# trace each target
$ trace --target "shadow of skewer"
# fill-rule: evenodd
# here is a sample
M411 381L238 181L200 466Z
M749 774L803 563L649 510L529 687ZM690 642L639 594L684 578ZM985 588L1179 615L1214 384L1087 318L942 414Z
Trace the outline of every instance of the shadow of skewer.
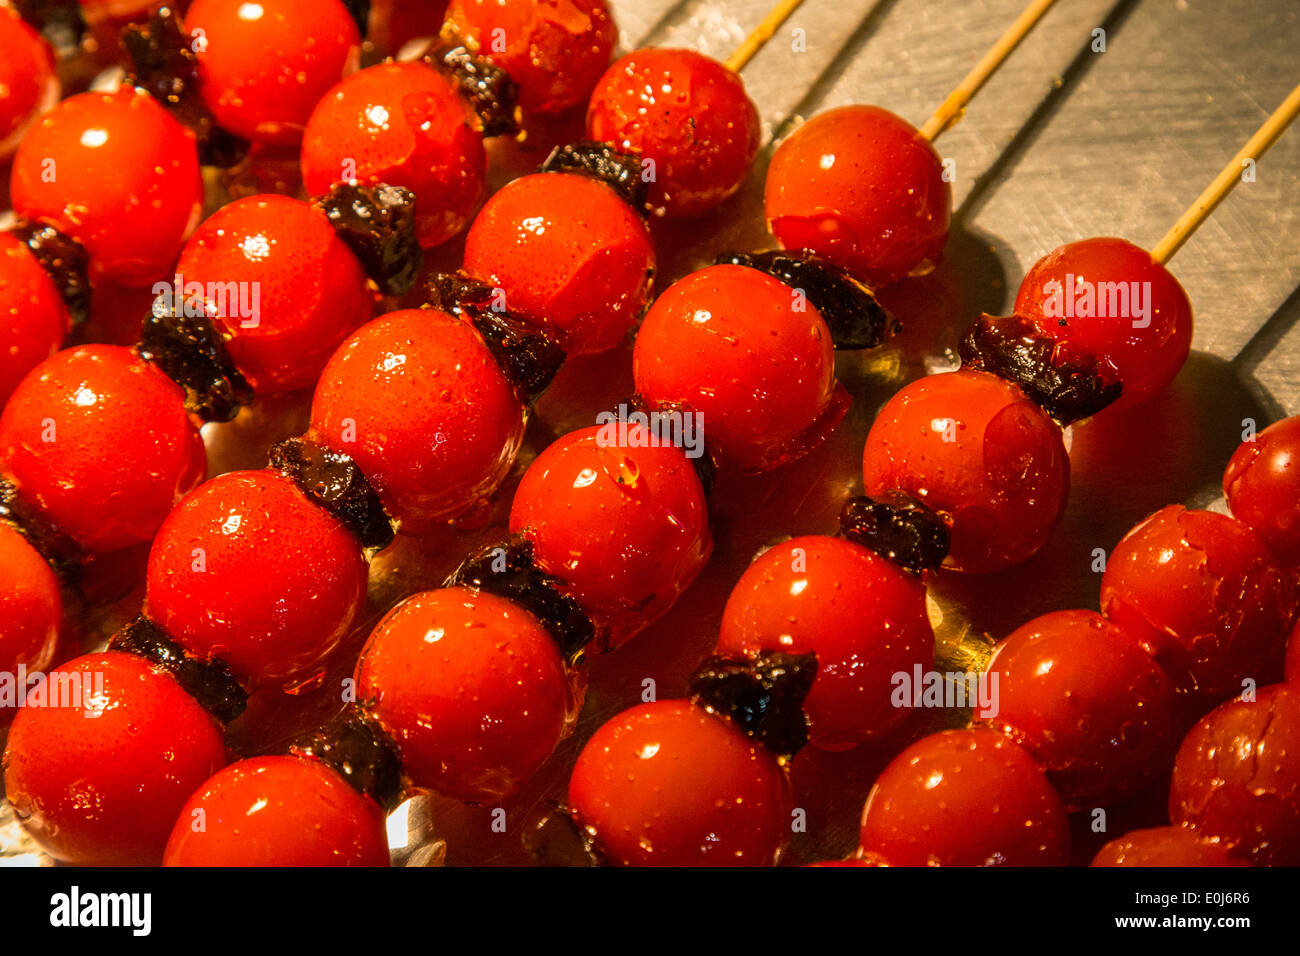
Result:
M1064 103L1070 91L1086 74L1098 55L1092 51L1092 38L1090 30L1088 38L1061 75L1061 82L1053 86L986 171L976 178L971 190L953 213L952 223L964 222L978 213L993 186L1002 179L1007 171L1013 168L1023 152L1035 141L1048 122ZM1136 6L1137 0L1120 0L1111 9L1099 26L1108 38L1115 36Z

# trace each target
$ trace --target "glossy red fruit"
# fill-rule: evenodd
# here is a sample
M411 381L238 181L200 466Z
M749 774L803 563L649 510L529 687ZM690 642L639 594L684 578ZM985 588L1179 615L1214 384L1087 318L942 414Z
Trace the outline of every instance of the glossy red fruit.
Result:
M506 306L554 335L568 355L600 352L618 345L647 307L655 268L655 254L645 222L611 188L589 177L562 172L524 176L506 185L488 201L467 233L464 271L503 290Z
M1133 528L1118 544L1108 560L1101 587L1101 611L1161 664L1179 691L1213 697L1241 691L1245 678L1259 679L1264 668L1280 660L1294 608L1293 586L1259 538L1242 523L1221 514L1168 505Z
M1065 507L1069 484L1069 463L1059 427L1017 387L985 371L960 370L917 379L895 394L877 416L866 441L863 465L866 494L876 497L900 489L943 515L951 525L953 542L944 566L973 574L998 571L1026 560L1043 546Z
M1234 516L1253 530L1270 548L1285 566L1300 564L1300 415L1279 421L1240 445L1230 460L1223 478L1223 491Z
M776 862L790 829L789 786L776 757L721 719L683 699L644 704L624 712L598 728L579 755L569 784L568 803L579 823L593 833L600 850L614 865L655 866L766 866Z
M6 232L0 232L0 343L0 409L20 381L35 365L53 355L61 345L70 328L69 314L56 286L27 245ZM4 10L0 7L0 21Z
M258 392L292 391L313 384L332 353L355 328L372 316L373 300L363 267L318 208L285 196L260 195L234 200L202 223L183 249L177 271L184 285L199 284L226 342L231 359Z
M774 153L767 175L764 202L768 227L785 249L811 249L870 283L880 286L929 267L941 254L948 235L952 193L939 156L917 129L895 114L875 106L852 105L821 113L800 126Z
M493 355L472 325L436 309L393 311L363 326L332 356L317 385L311 416L313 431L325 445L352 456L378 492L389 515L416 533L467 511L491 494L508 472L523 438L525 413Z
M586 102L596 83L608 65L618 32L605 0L538 0L528 3L493 0L452 0L447 10L447 23L468 48L506 71L519 88L519 106L527 113L555 113Z
M463 231L484 197L486 156L481 137L472 125L469 106L448 78L421 62L385 63L366 68L344 79L322 98L309 118L303 138L302 165L304 186L313 197L323 197L335 183L354 180L368 186L381 183L410 188L416 196L416 230L420 244L428 249Z
M1168 385L1181 368L1189 352L1193 328L1191 304L1178 281L1145 250L1119 238L1094 238L1061 246L1038 261L1025 276L1016 299L1015 312L1032 320L1040 332L1072 350L1094 356L1116 372L1123 385L1115 407L1136 405Z
M987 722L1012 738L1033 756L1070 807L1085 808L1107 805L1137 793L1166 764L1175 744L1176 719L1174 687L1158 664L1115 626L1093 611L1067 610L1042 615L1017 629L998 644L986 672L996 675L996 712Z
M295 756L268 756L239 761L224 768L204 783L189 799L178 815L163 857L164 867L260 867L389 866L384 813L376 803L360 794L330 768L316 760Z
M633 354L636 390L651 406L680 403L701 414L704 438L722 465L751 472L767 470L806 454L831 432L846 412L850 399L835 379L833 346L828 328L820 313L785 284L753 268L718 264L690 274L664 291L651 307L638 334Z
M0 468L17 482L22 495L62 532L90 552L107 552L150 540L175 503L203 478L206 467L205 450L197 428L184 409L185 393L167 376L126 347L93 345L64 350L37 366L15 390L0 417Z
M568 730L578 708L563 661L551 636L531 614L504 598L459 586L416 594L391 611L373 630L356 667L357 699L367 707L398 746L405 771L414 783L467 801L485 803L511 794L545 761Z
M368 569L358 542L338 519L306 497L287 476L266 468L259 471L230 472L208 481L184 499L161 527L149 556L145 611L174 640L198 657L217 657L229 664L236 676L248 684L288 683L307 677L349 629L364 601Z
M17 712L16 705L27 689L18 685L17 673L20 666L29 674L40 671L50 663L55 652L62 615L62 601L59 581L43 558L21 534L8 524L0 523L0 566L6 570L0 582L0 672L12 676L13 696L0 695L0 727L7 725Z
M692 465L681 449L667 445L650 448L651 433L645 425L628 424L621 443L617 423L579 430L562 437L545 449L523 474L510 512L510 531L531 541L536 565L559 580L563 591L574 596L602 632L602 650L613 649L666 613L707 562L712 549L704 491Z
M172 824L189 795L226 761L221 728L172 678L134 655L112 651L77 658L50 673L44 703L31 696L14 720L4 752L5 792L25 830L54 858L75 865L158 865Z
M236 0L193 0L185 14L185 28L202 40L195 44L199 70L199 91L206 106L221 127L248 140L276 143L298 142L313 108L326 92L359 63L361 38L354 20L341 0L261 0L257 4Z
M1133 831L1107 843L1092 860L1092 867L1216 867L1245 865L1242 861L1233 859L1219 842L1201 838L1190 828L1174 825Z
M646 48L616 60L597 82L588 109L585 126L588 137L642 157L643 177L649 180L649 208L670 216L699 216L734 195L748 174L760 145L761 122L757 109L747 95L741 77L719 62L691 50Z
M193 136L147 93L127 87L111 93L86 92L66 99L36 121L21 142L14 159L10 189L14 210L20 217L48 223L84 246L90 256L92 278L102 277L126 285L147 285L166 273L199 219L203 194L196 143Z
M1039 767L1025 751L996 732L984 729L948 730L925 737L904 750L883 771L868 795L861 823L861 849L881 854L895 866L1019 866L1064 865L1068 856L1068 821L1064 806Z
M1300 689L1286 683L1260 688L1255 701L1231 700L1204 717L1185 738L1176 758L1170 792L1170 818L1190 826L1204 837L1216 839L1233 855L1262 865L1300 865Z
M766 551L746 570L730 594L723 615L716 653L728 657L748 657L764 651L817 655L818 672L803 706L811 721L811 743L825 750L843 750L886 734L901 723L911 711L895 703L896 674L905 673L911 681L915 669L930 671L934 654L934 637L925 608L925 588L919 579L866 548L840 538L808 535L786 541Z
M0 98L0 160L12 153L28 127L35 118L58 102L60 84L55 68L53 52L43 37L29 26L12 6L6 5L0 9L0 90L5 92Z

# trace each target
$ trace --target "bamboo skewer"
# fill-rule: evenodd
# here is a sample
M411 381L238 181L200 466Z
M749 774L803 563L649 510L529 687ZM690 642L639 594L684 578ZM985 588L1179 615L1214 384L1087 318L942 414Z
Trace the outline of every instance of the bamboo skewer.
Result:
M734 72L740 72L758 51L771 39L775 32L796 9L802 4L803 0L779 0L758 25L724 62L725 66Z
M952 124L969 102L1054 3L1056 0L1033 0L1022 12L1007 30L920 128L920 134L928 140L933 141Z
M1152 250L1151 255L1158 262L1165 264L1174 255L1240 181L1244 163L1248 160L1259 160L1300 113L1300 85L1297 85L1283 102L1267 119L1174 224Z

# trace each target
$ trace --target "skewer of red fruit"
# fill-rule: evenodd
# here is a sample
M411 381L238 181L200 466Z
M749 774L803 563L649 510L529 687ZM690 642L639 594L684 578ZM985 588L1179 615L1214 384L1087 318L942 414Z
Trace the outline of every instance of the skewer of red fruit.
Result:
M943 162L931 143L960 116L969 102L1053 4L1054 0L1033 0L919 130L896 115L880 107L860 105L842 107L817 115L798 128L774 153L767 174L764 200L768 227L784 249L810 249L877 288L931 268L947 241L952 193Z
M999 674L998 711L970 729L930 735L907 748L881 773L866 802L861 829L861 848L892 865L1060 864L1066 860L1064 811L1110 803L1131 795L1168 763L1179 720L1174 693L1195 709L1241 691L1278 666L1296 612L1295 581L1246 522L1224 515L1169 506L1139 524L1125 536L1109 559L1102 585L1102 616L1088 611L1057 611L1031 621L999 643L985 669ZM1200 826L1203 836L1220 837L1231 853L1286 858L1291 841L1300 847L1300 816L1296 815L1300 770L1277 742L1258 753L1228 742L1226 735L1237 719L1266 722L1274 709L1290 720L1291 699L1270 689L1259 692L1260 705L1235 700L1204 720L1185 742L1176 762L1171 817ZM1224 479L1244 482L1231 504L1252 515L1276 500L1267 474L1281 444L1296 432L1294 419L1266 431L1272 451L1261 459L1248 442L1239 450ZM1113 846L1107 856L1161 859L1160 854L1189 854L1209 862L1222 854L1163 831L1145 835L1131 846ZM1262 766L1256 755L1270 761L1281 803L1251 804L1251 792L1231 769Z
M868 434L863 457L864 486L868 496L904 491L947 517L952 527L952 548L945 567L969 573L995 572L1025 560L1042 547L1064 508L1069 486L1068 463L1061 428L1114 404L1139 402L1165 386L1185 361L1191 342L1191 308L1184 291L1163 264L1237 182L1244 157L1260 157L1300 111L1299 86L1258 130L1171 229L1152 255L1120 239L1095 239L1068 245L1048 255L1029 271L1017 297L1016 314L1005 318L981 317L961 340L962 369L920 378L901 389L881 410ZM1047 304L1074 283L1094 283L1099 288L1149 288L1145 321L1137 321L1131 308L1109 317L1067 319Z
M267 850L248 844L237 811L213 822L213 809L268 799L261 819L289 858L301 852L320 864L350 861L345 848L382 841L382 815L352 821L359 830L331 829L337 840L318 841L320 814L333 821L336 803L301 798L301 789L333 788L339 780L301 768L301 759L321 759L361 791L366 807L392 806L406 781L474 802L499 800L532 774L571 727L583 697L583 682L575 667L589 645L612 650L667 611L700 570L711 552L703 487L691 461L678 446L641 443L649 431L633 425L626 445L609 444L600 427L578 430L552 444L525 472L511 512L511 540L476 553L440 589L415 595L395 607L374 629L355 668L355 700L337 722L266 765L244 761L208 781L177 819L165 859L169 865L256 863ZM195 809L208 810L207 827L193 826ZM282 776L300 781L287 793Z

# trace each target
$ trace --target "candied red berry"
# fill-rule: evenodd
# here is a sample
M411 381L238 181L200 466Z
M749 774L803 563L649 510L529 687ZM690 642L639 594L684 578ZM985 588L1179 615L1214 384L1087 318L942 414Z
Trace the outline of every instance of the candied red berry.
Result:
M77 658L49 674L43 702L32 695L14 719L4 753L5 792L23 826L50 856L73 865L158 865L172 824L189 795L226 761L220 726L173 678L132 654L111 651Z
M555 113L585 102L608 65L618 32L605 0L540 0L528 3L493 0L453 0L447 11L448 24L467 47L506 71L519 88L519 106L527 113Z
M226 336L227 349L234 363L256 391L268 392L298 389L313 384L332 353L356 327L370 317L374 303L362 266L319 209L290 197L260 195L239 199L223 207L201 224L182 251L177 271L185 287L200 286L210 312Z
M626 441L620 445L616 424L581 429L559 439L542 452L522 476L510 513L510 530L531 540L536 565L561 581L560 588L575 597L604 634L604 649L612 649L662 616L703 568L712 550L704 493L692 464L678 447L647 447L651 434L643 424L627 424Z
M16 9L6 4L0 11L0 91L5 92L0 98L0 160L11 154L31 122L58 101L60 88L52 51L43 37L24 22Z
M312 428L325 445L351 456L373 484L389 514L415 533L471 509L494 490L508 472L523 437L525 413L493 355L472 325L437 309L393 311L363 326L337 351L322 374L312 405Z
M1063 245L1038 261L1025 276L1016 298L1015 313L1032 320L1040 332L1073 351L1091 355L1115 371L1123 386L1115 407L1136 405L1169 384L1181 368L1189 352L1193 329L1191 304L1178 281L1145 250L1119 238L1095 238Z
M1246 864L1230 857L1224 847L1216 841L1204 839L1187 827L1174 825L1133 831L1107 843L1092 860L1091 867L1190 867L1241 866Z
M62 615L62 601L59 582L45 560L19 532L7 524L0 522L0 566L6 570L0 584L0 671L15 680L13 705L27 690L16 685L18 668L22 665L29 674L40 671L50 663L56 648ZM6 725L17 712L9 700L0 700L0 726Z
M623 712L596 730L578 757L569 785L568 803L579 823L593 833L600 850L615 865L666 866L762 866L774 864L790 832L790 794L785 775L776 757L722 719L683 699L646 704Z
M564 173L547 173L521 177L501 189L486 204L467 233L464 271L503 290L506 307L553 333L569 356L604 351L619 344L648 304L656 257L644 222L610 187L586 176Z
M718 264L690 274L664 291L651 307L638 334L634 351L634 374L637 391L651 406L682 404L702 415L704 438L721 463L747 471L763 471L799 457L821 442L843 417L850 400L835 378L833 346L829 330L818 310L787 285L753 268Z
M987 721L1021 744L1047 772L1048 778L1070 806L1082 808L1108 804L1133 795L1163 767L1173 750L1176 717L1173 685L1158 664L1115 626L1093 611L1069 610L1049 613L1026 623L999 643L986 669L990 675L996 674L996 714Z
M1068 823L1065 808L1041 770L1024 750L994 731L981 729L943 731L923 738L900 753L883 771L868 794L861 823L861 848L881 855L895 866L1013 866L1064 865L1068 856Z
M1285 566L1300 564L1300 415L1273 424L1248 441L1242 443L1229 461L1223 480L1223 491L1234 516L1262 538Z
M481 137L472 126L469 106L449 79L421 62L388 63L366 68L344 79L323 97L310 116L304 135L301 160L305 188L314 197L323 197L337 182L356 181L364 185L385 184L409 188L416 195L416 230L421 247L431 248L464 230L484 196L486 156Z
M855 104L821 113L800 126L774 153L765 185L765 213L770 230L785 249L811 249L872 284L883 285L924 268L939 257L947 240L952 193L937 152L911 124L885 109Z
M562 658L551 636L531 614L504 598L462 587L453 587L416 594L391 611L373 630L356 667L357 699L367 707L398 746L404 769L414 783L469 801L485 803L508 795L537 770L567 731L577 708Z
M245 139L277 143L297 143L313 108L328 90L359 63L360 38L356 23L341 0L261 0L255 4L239 0L193 0L185 14L185 28L203 40L195 44L199 70L199 91L206 106L221 127Z
M694 51L678 49L641 49L614 61L596 84L586 116L586 132L590 138L642 156L643 176L649 183L649 208L671 216L698 216L734 195L747 175L760 145L761 122L757 109L747 95L741 78L721 63Z
M35 365L53 355L59 348L70 327L69 314L57 287L26 244L4 231L0 236L0 339L4 344L0 349L0 409L20 381Z
M1290 866L1300 864L1300 689L1286 683L1259 689L1255 701L1231 700L1204 717L1185 738L1176 758L1170 792L1170 819L1191 826L1202 836L1220 841L1232 855L1260 864Z
M367 568L359 543L336 517L306 497L287 476L266 468L259 471L230 472L208 481L184 499L161 527L149 556L145 610L152 620L195 656L222 658L240 679L254 685L305 678L350 628L366 596Z
M177 817L163 858L164 867L324 866L388 866L389 860L384 814L376 803L360 794L330 768L316 760L295 756L271 756L243 760L229 765L207 780L189 799Z
M877 497L899 489L945 516L952 528L951 550L945 566L964 572L985 573L1004 569L1029 558L1042 547L1065 507L1069 484L1069 463L1059 428L1017 386L982 371L960 370L917 379L895 394L877 416L866 441L863 465L866 494Z
M104 344L64 350L37 366L16 389L0 416L0 468L15 480L23 496L63 532L88 551L105 552L150 540L175 503L202 479L207 466L204 447L198 431L185 409L183 392L170 378L129 349Z
M103 277L125 285L147 285L164 275L173 264L185 240L200 219L203 191L195 138L149 95L129 87L110 93L87 92L66 99L36 121L20 143L12 165L11 196L15 212L24 218L48 223L83 245L90 256L92 277Z
M746 570L734 588L724 610L717 652L727 657L752 656L762 651L817 655L818 671L804 705L811 721L811 743L826 750L842 750L888 733L910 713L894 703L895 674L906 673L911 681L915 667L927 672L933 664L934 638L925 607L925 589L921 581L870 550L840 538L807 536L788 540L769 549Z
M1259 679L1264 668L1280 659L1293 612L1293 587L1261 540L1241 522L1220 514L1167 505L1129 531L1109 557L1101 587L1101 610L1160 663L1179 691L1212 697L1240 691L1245 678Z

